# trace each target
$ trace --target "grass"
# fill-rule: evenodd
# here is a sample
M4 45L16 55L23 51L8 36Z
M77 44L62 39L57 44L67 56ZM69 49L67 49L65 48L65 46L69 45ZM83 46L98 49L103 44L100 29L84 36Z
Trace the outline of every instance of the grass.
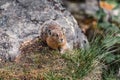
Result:
M51 51L47 46L43 46L42 45L42 43L38 43L38 41L33 42L33 44L28 44L29 46L23 48L22 50L23 52L20 57L18 61L16 62L1 62L2 66L0 69L0 79L3 80L16 80L25 79L38 80L42 79L49 80L62 80L60 79L67 80L72 79L76 80L77 79L81 79L89 73L94 69L94 67L98 65L97 61L97 57L96 57L98 53L97 52L96 48L91 48L90 50L86 51L78 49L74 50L70 52L66 52L66 53L62 55L57 51ZM38 48L38 47L35 46L42 46ZM31 48L32 46L33 48L33 49ZM37 48L39 49L34 49Z
M109 53L108 49L105 48L104 44L101 44L102 42L101 38L96 37L95 39L91 41L90 46L91 44L90 49L87 50L75 49L73 51L69 51L64 54L61 55L58 51L50 50L48 47L38 40L32 41L32 44L29 44L28 42L28 46L21 49L22 51L22 53L18 61L14 62L1 62L0 75L0 80L24 80L22 79L31 80L103 80L110 80L111 77L111 80L117 79L116 78L113 73L105 73L102 68L105 64L104 61L106 61L105 59ZM113 75L112 77L110 76ZM107 72L107 70L105 71Z

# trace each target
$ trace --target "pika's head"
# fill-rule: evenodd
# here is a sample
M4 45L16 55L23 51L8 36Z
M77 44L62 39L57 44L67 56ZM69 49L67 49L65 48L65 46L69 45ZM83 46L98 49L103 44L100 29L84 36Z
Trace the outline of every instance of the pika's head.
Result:
M56 28L49 28L47 31L48 37L49 37L54 41L58 43L60 46L62 43L66 43L66 40L65 33L64 29L59 27L54 27Z

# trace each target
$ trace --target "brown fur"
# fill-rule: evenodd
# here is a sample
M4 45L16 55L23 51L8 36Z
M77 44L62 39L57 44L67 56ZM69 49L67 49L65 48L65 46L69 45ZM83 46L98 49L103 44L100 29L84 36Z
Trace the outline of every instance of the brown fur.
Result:
M41 30L41 37L43 41L47 43L47 45L53 49L60 49L60 51L61 53L65 51L64 50L68 49L67 48L66 44L67 45L66 37L63 30L60 26L61 25L55 24L50 24L45 27L43 26Z

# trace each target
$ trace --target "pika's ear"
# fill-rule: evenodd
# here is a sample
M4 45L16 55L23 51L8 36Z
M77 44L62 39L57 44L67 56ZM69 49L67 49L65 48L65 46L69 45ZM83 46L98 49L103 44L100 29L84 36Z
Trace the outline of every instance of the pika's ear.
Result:
M63 26L62 28L61 28L64 34L65 34L66 30Z

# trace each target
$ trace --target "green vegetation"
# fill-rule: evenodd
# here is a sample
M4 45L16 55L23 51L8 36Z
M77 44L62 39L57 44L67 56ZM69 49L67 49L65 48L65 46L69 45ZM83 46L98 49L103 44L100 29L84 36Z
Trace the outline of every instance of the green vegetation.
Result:
M37 51L33 51L33 53L28 52L28 53L22 55L21 61L19 63L11 62L4 62L2 68L0 68L0 76L1 80L8 80L6 79L13 80L27 79L36 80L44 79L47 80L75 80L79 79L88 80L85 78L88 78L96 80L102 78L105 80L116 80L116 70L114 69L119 69L114 66L120 67L118 63L120 63L120 55L118 54L119 52L119 38L117 38L117 36L107 34L103 36L95 36L92 41L91 39L90 46L91 44L90 49L86 50L77 49L66 53L62 55L60 54L56 51L50 51L47 47L43 47L41 52ZM106 69L103 67L107 66L108 68ZM44 50L45 48L45 52ZM103 68L105 69L102 69Z

